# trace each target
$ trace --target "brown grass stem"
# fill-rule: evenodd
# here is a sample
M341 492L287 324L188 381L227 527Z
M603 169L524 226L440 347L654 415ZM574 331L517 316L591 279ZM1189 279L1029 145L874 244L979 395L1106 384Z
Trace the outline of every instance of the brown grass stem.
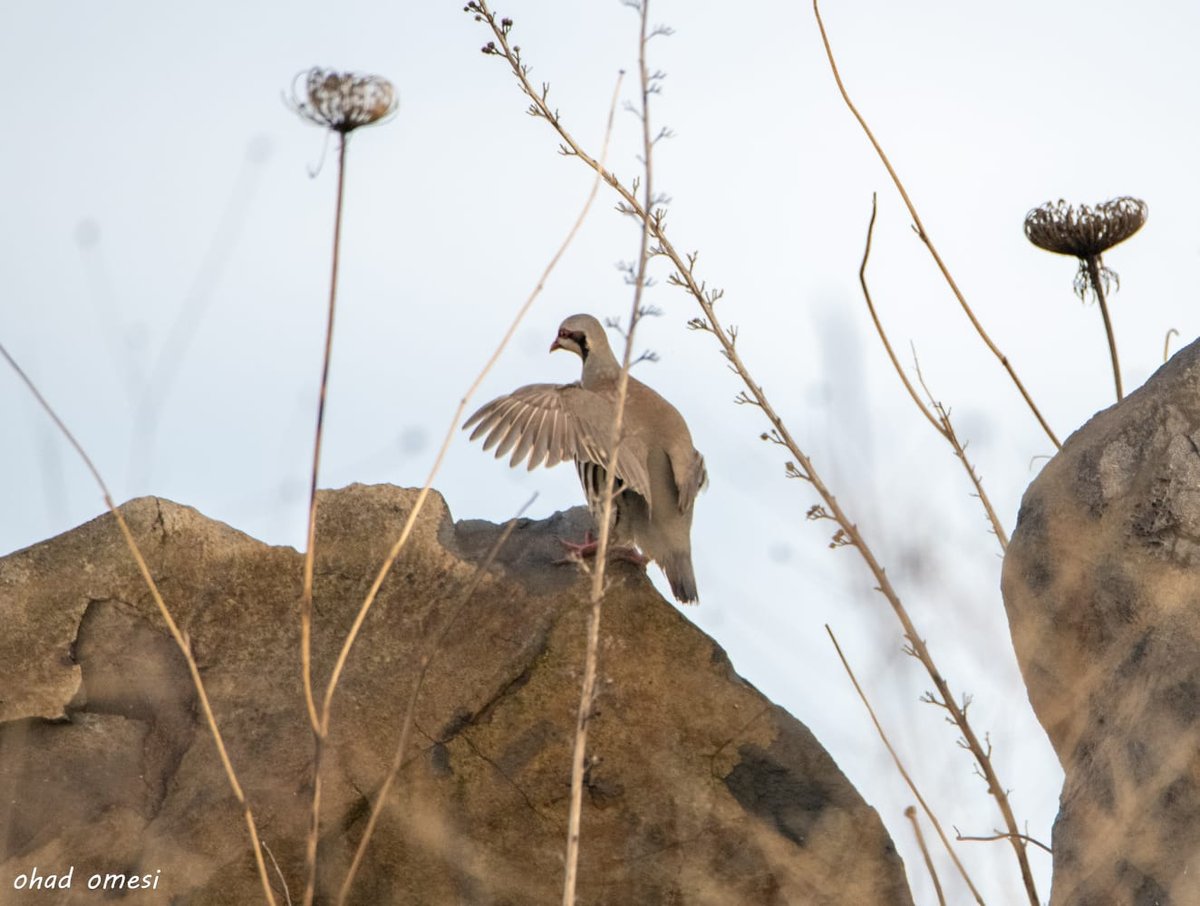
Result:
M314 572L317 508L317 491L334 329L344 195L344 189L348 135L341 132L338 137L337 176L331 271L323 360L318 399L303 575L303 584L300 620L302 683L313 736L313 788L309 827L306 841L304 906L312 906L317 882L319 830L322 791L321 768L325 730L319 719L313 692L311 647L313 606L313 576Z
M1117 401L1121 401L1124 395L1114 331L1109 313L1099 255L1090 255L1085 260L1085 265L1091 287L1095 293L1103 321L1110 353Z
M855 690L866 709L879 736L906 784L929 819L944 847L976 901L982 906L984 902L980 893L975 886L933 811L919 790L890 741L870 702L860 684L831 627L827 623L825 627L841 662L853 685ZM921 846L939 892L939 900L942 900L940 887L922 839ZM915 816L910 816L916 825ZM917 832L920 839L919 826Z
M1025 834L1015 834L998 833L986 836L966 836L956 832L956 840L967 842L992 842L1002 840L1006 840L1015 837L1025 842L1040 848L1049 854L1053 855L1053 851L1051 847L1032 837Z
M398 536L385 558L344 639L329 676L321 703L316 737L323 739L328 737L333 697L353 646L387 576L406 545L442 465L470 400L501 356L536 299L540 296L549 277L580 230L598 193L600 180L597 176L581 209L563 241L550 259L534 288L519 309L496 347L461 399L453 415L435 459ZM604 153L607 153L621 78L618 78L609 112L603 143ZM320 771L314 774L314 800L313 819L310 833L316 830L319 817Z
M796 460L787 464L787 474L809 482L824 503L811 511L816 518L831 518L840 526L834 545L854 545L877 583L876 587L891 607L915 656L922 663L938 691L936 703L945 708L963 736L964 746L971 752L1004 819L1006 827L1016 833L1016 821L1006 794L990 761L990 755L967 719L965 705L959 705L886 573L858 526L850 519L772 405L761 385L757 383L736 348L737 331L724 327L716 317L715 305L724 293L697 278L694 271L698 253L680 254L666 235L664 223L643 207L633 192L599 162L587 154L562 123L558 113L550 107L543 92L536 91L528 80L528 69L506 39L506 33L482 0L475 5L501 45L496 53L505 58L531 104L531 112L549 122L562 141L562 153L581 159L609 184L635 216L650 224L651 237L656 243L651 253L667 256L676 268L667 281L691 294L705 317L693 320L692 326L713 334L730 366L742 379L745 386L744 401L760 408L773 430L771 438L788 449ZM1014 837L1013 843L1024 882L1032 904L1037 904L1036 891L1024 849Z
M915 807L910 805L904 810L905 817L909 819L919 848L921 852L928 872L934 885L939 906L946 906L945 896L937 873L922 832Z
M582 813L582 793L587 763L586 750L589 725L594 706L606 562L610 543L612 517L616 490L615 484L635 332L642 313L641 303L649 258L650 224L648 217L641 220L639 251L629 323L617 389L617 398L609 446L602 514L598 528L598 541L590 591L590 607L582 682L573 745L562 906L575 906ZM653 202L652 140L650 129L649 101L651 84L646 58L649 0L641 0L637 5L640 21L638 58L644 180L643 184L645 209L649 210Z
M863 130L870 143L883 164L909 212L917 233L970 322L991 353L999 360L1035 417L1056 448L1061 448L1060 442L1032 398L1007 357L990 337L962 293L925 228L915 207L904 185L868 124L851 99L841 77L820 12L818 0L813 0L813 9L832 73L842 99Z
M872 193L872 209L867 231L863 254L858 274L861 288L872 321L888 356L905 389L923 416L939 434L945 435L943 427L918 394L900 363L876 310L866 278L866 272L873 241L873 232L877 217L877 193Z
M943 436L951 446L956 456L964 468L975 489L975 496L979 499L1003 553L1007 551L1009 538L982 484L982 479L968 458L966 452L966 443L960 440L953 425L948 408L941 402L935 399L924 378L914 349L914 365L919 381L940 424Z
M447 636L472 598L487 571L510 536L518 521L537 498L536 492L506 524L484 558L477 566L459 602L445 622L440 633L428 644L419 661L419 669L407 702L400 734L390 767L379 790L350 866L340 888L337 901L338 906L344 906L348 899L352 886L394 782L403 766L411 736L417 702L430 668Z
M108 487L89 455L36 386L1 343L0 354L8 363L82 460L101 490L106 505L116 521L125 542L171 636L184 658L207 725L216 745L219 757L234 795L242 809L266 901L273 906L276 902L270 883L252 811L238 779L214 715L203 681L186 635L178 626L160 591L123 515L116 506Z
M966 471L1003 551L1007 549L1008 537L982 484L982 480L966 455L966 444L960 441L951 421L949 410L941 403L935 400L924 380L917 365L918 378L929 400L929 406L921 399L900 363L877 312L866 278L866 271L872 246L873 232L877 214L877 199L873 192L872 199L872 210L859 272L859 280L866 304L874 325L887 354L904 387L923 416L931 425L949 444Z
M1163 355L1164 364L1169 360L1170 356L1169 350L1172 336L1179 336L1179 331L1174 328L1170 328L1166 333L1164 338Z

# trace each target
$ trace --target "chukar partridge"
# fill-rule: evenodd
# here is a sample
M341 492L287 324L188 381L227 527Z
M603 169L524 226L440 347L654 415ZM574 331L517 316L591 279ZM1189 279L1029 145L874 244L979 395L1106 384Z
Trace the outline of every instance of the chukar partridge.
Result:
M590 315L578 314L564 320L549 351L566 349L582 358L582 379L571 384L530 384L485 404L462 425L465 430L474 427L470 440L482 437L485 451L495 446L497 459L511 453L510 466L515 467L527 458L529 470L543 464L549 467L568 459L574 461L595 523L602 518L609 444L615 415L620 367L600 322ZM688 428L679 411L651 388L630 376L623 419L622 439L618 454L611 535L617 544L633 544L664 570L676 599L686 604L699 599L691 560L690 532L696 496L707 480L704 458L694 449Z

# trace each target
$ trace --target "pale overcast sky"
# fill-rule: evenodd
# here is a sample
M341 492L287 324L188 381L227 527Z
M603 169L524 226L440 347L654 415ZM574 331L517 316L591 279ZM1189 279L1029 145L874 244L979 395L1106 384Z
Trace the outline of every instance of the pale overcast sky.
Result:
M556 153L557 139L526 107L502 61L478 52L489 35L454 3L208 3L198 7L128 2L7 4L0 33L9 137L0 146L0 336L88 448L119 500L156 493L273 543L300 544L324 317L335 171L319 130L299 121L280 100L295 74L315 64L378 73L394 81L402 102L395 121L352 137L340 295L322 484L421 483L458 400L574 218L590 186L590 172ZM1021 493L1052 447L937 275L882 167L836 93L808 4L655 2L651 17L676 33L652 44L652 63L668 75L651 115L676 134L657 148L656 184L671 197L669 228L678 247L701 250L698 273L727 292L719 311L740 327L743 356L889 569L955 690L973 694L975 727L991 733L998 770L1031 834L1049 840L1061 776L1021 687L998 589L999 551L950 451L911 407L871 330L856 279L873 191L880 192L871 286L904 361L913 341L931 388L952 412L1005 524L1012 529ZM1123 281L1112 303L1127 389L1139 386L1161 362L1168 328L1187 344L1200 330L1190 278L1200 260L1197 185L1200 6L1192 2L827 2L825 15L848 87L893 159L958 282L1063 438L1113 399L1100 314L1071 295L1075 262L1034 249L1021 233L1026 210L1054 197L1089 203L1132 193L1150 204L1143 231L1105 259ZM901 633L853 550L828 551L828 525L805 522L812 490L784 479L781 450L759 441L761 415L730 403L739 388L710 338L683 329L698 310L659 270L648 299L664 316L644 322L641 343L661 356L636 372L679 406L708 462L712 488L699 500L693 542L702 606L685 612L729 650L736 669L811 727L892 830L920 903L932 893L901 810L910 800L838 665L822 625L832 624L945 824L986 834L1000 821L941 714L916 700L928 684L916 663L898 654ZM616 1L514 2L496 8L516 21L513 37L571 129L595 154L618 69L635 69L636 17ZM615 263L636 256L638 232L605 194L476 402L530 382L575 379L577 360L545 351L565 314L623 315L630 297ZM0 371L0 553L22 548L96 516L104 505L86 473L13 377ZM506 518L536 489L535 517L582 502L572 469L515 473L459 438L438 483L456 518ZM1017 902L1021 883L1006 846L962 843L962 855L994 902ZM638 122L620 114L611 165L626 180L637 172ZM1044 899L1049 896L1049 858L1033 851ZM936 857L954 902L963 894L944 857Z

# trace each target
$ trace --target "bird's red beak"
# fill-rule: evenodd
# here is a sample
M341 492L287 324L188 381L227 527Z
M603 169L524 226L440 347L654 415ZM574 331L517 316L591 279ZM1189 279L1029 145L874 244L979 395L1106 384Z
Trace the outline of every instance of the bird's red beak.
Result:
M552 352L556 350L566 348L561 345L558 337L556 336L555 340L554 340L549 348L549 352Z

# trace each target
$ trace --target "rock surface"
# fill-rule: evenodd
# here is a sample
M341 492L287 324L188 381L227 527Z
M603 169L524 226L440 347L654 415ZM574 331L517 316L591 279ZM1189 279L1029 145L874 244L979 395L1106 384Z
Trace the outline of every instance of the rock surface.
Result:
M588 518L582 509L517 526L469 599L464 597L501 528L484 522L452 522L442 499L434 493L365 623L334 702L331 742L324 757L319 902L332 902L388 767L421 656L434 638L444 637L416 706L414 742L366 856L350 901L365 904L555 904L560 896L570 753L585 635L587 582L574 567L549 565L561 552L556 536L580 536ZM110 515L0 561L0 900L22 876L74 871L71 893L37 902L97 903L85 883L94 872L156 877L158 890L125 894L124 901L224 905L264 902L244 823L200 711L184 660L168 635ZM591 731L580 872L580 904L910 904L903 866L880 822L807 730L736 675L721 649L683 618L629 564L614 563L604 612L600 692ZM312 751L300 681L297 617L302 557L290 548L270 547L169 501L143 497L122 508L176 618L188 635L224 738L264 840L298 903L310 794ZM415 498L415 491L354 486L321 494L316 564L315 673L321 690L338 646Z
M1200 904L1200 343L1192 343L1123 402L1099 414L1073 435L1027 490L1004 566L1003 589L1015 646L1034 709L1050 737L1066 774L1054 836L1053 906L1093 904Z

